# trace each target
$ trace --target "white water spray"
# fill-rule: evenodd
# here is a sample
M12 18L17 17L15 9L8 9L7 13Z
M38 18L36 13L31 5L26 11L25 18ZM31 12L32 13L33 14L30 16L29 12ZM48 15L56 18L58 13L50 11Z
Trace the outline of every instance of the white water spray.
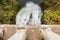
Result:
M41 24L41 16L42 16L41 12L41 8L36 4L32 2L27 2L25 7L22 8L18 13L16 17L16 24L18 25L22 25L35 24ZM11 40L25 40L26 36L27 29L26 31L24 30L18 30L18 32L15 32L17 33L10 38L8 39ZM16 37L17 37L17 38L16 39ZM24 38L23 39L23 37L24 37Z
M20 30L16 30L18 31L7 40L26 40L26 30L22 29Z
M22 8L18 13L16 17L16 24L20 25L24 25L33 24L41 24L41 18L42 14L41 9L38 5L32 2L27 2L25 7Z
M49 26L49 25L44 26L46 25L42 25L43 30L42 28L41 32L44 39L45 40L60 40L60 35L59 35L52 31L52 30Z

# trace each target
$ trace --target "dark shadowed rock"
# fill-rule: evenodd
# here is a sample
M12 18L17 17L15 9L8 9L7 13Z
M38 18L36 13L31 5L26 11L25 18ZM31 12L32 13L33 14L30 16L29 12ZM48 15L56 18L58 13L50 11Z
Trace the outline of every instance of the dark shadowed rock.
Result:
M26 3L31 1L37 4L39 4L43 1L41 0L16 0L21 6L25 6Z

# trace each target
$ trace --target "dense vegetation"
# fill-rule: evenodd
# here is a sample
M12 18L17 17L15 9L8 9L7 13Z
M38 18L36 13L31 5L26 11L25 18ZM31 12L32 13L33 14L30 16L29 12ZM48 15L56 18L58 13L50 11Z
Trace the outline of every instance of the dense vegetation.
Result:
M43 10L42 23L47 24L60 24L60 0L44 0L42 4Z
M14 24L15 22L15 16L16 14L20 8L19 4L14 0L0 0L0 24Z
M42 18L42 23L45 24L60 24L60 0L43 0L43 2L39 5L42 6L43 15ZM15 24L15 17L18 11L21 7L16 1L17 0L0 0L0 24Z

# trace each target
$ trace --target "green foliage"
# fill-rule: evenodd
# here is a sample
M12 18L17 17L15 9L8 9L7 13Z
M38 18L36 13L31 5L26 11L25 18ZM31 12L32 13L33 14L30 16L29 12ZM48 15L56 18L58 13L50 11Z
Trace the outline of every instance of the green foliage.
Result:
M60 24L60 0L43 0L43 2L41 4L43 12L42 21L43 24ZM21 7L16 1L17 0L0 0L0 24L15 24L15 17L18 11Z
M19 4L14 0L15 1L7 0L0 0L0 8L1 6L0 10L2 11L0 14L0 24L14 24L15 22L15 16L18 11L20 8Z
M57 14L53 11L51 10L45 10L43 15L42 20L44 24L54 24L55 22L53 21L56 21Z
M43 24L60 24L60 0L44 0L42 4L43 5L44 5L43 9L44 8L43 12L42 21Z

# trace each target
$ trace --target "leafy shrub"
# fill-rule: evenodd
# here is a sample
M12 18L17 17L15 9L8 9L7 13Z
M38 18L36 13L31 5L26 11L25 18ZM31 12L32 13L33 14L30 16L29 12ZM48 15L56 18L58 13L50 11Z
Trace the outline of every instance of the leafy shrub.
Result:
M0 14L0 24L14 24L15 22L15 16L18 11L20 7L18 3L14 0L15 1L9 0L0 0L0 5L2 9L2 12ZM5 15L5 16L4 17L4 15Z
M60 24L60 0L44 0L42 4L43 5L44 5L43 9L44 8L43 12L42 21L43 24Z

